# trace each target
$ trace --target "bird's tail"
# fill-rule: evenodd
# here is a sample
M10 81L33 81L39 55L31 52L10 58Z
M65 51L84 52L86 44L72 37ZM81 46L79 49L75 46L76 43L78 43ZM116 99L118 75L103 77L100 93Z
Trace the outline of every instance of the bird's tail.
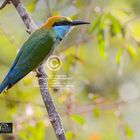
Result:
M0 95L2 93L4 89L8 86L7 80L4 80L0 85Z

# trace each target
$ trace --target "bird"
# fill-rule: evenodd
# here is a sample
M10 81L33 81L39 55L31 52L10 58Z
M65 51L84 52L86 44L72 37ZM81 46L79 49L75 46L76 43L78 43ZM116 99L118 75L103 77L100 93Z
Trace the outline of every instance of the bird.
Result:
M53 53L55 49L63 39L72 29L74 27L78 25L90 24L90 22L77 20L72 20L71 18L63 16L51 16L53 17L49 17L45 24L43 25L31 34L28 39L24 42L17 55L9 71L3 81L0 85L0 93L1 93L6 90L6 91L12 87L14 85L20 80L26 76L26 75L32 71L37 70L38 67L43 64L46 59Z

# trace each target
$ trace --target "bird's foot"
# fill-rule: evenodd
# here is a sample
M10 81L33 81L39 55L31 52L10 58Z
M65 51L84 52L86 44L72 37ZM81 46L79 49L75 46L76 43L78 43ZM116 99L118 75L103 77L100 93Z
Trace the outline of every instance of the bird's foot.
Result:
M4 93L8 93L8 89L6 88L4 91Z
M38 71L38 69L35 70L36 74L36 77L45 77L46 79L47 75Z
M26 29L26 32L30 34L31 34L31 29Z
M36 77L41 77L42 75L38 70L38 69L35 70L36 74Z
M5 88L4 92L7 93L8 93L8 91L12 86L12 84L10 84Z

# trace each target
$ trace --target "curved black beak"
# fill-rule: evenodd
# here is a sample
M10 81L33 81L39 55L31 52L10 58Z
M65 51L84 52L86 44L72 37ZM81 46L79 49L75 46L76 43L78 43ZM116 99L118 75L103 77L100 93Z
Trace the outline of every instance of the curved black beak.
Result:
M86 24L90 24L90 22L84 21L72 21L71 24L73 26Z

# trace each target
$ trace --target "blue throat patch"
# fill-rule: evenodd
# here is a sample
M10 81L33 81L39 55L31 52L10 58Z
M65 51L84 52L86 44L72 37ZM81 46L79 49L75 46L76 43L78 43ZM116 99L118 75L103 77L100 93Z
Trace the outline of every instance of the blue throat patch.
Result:
M56 39L62 40L65 35L70 31L71 26L54 26L53 28L56 34Z

